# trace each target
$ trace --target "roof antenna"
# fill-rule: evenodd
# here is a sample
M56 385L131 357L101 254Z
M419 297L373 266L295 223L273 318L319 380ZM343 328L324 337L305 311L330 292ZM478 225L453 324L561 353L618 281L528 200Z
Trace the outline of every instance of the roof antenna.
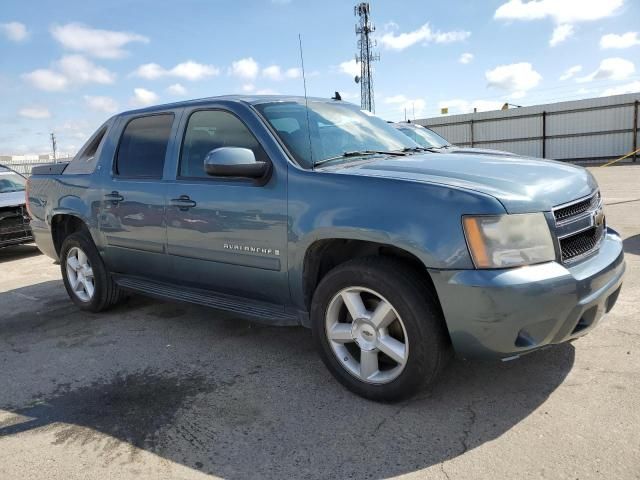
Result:
M309 114L308 101L306 84L306 80L304 64L302 45L301 34L298 34L299 40L299 47L301 63L304 91L305 103L306 115L307 127L309 146L309 156L311 164L313 165L313 157L311 139L310 125Z
M331 97L332 100L340 101L343 99L338 91L335 91L334 97Z

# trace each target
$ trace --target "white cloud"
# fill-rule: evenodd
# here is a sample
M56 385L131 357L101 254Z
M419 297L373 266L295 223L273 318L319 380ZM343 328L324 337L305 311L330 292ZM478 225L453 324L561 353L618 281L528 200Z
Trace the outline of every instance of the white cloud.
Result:
M211 65L205 65L192 61L189 61L178 64L170 70L171 75L188 80L193 81L199 80L208 77L219 75L220 71L219 69Z
M340 72L344 73L352 77L360 75L361 71L361 67L359 63L354 59L350 59L352 60L345 61L339 64L338 68Z
M96 65L81 55L68 55L63 57L57 62L57 66L70 82L81 84L87 83L110 84L114 82L116 77L115 74L104 68Z
M37 89L48 91L61 91L73 84L80 85L89 83L108 84L113 84L117 76L105 68L98 66L81 55L66 55L56 62L51 69L38 69L21 76Z
M625 0L517 0L510 0L503 4L495 11L494 18L502 20L534 20L550 18L557 24L567 24L597 20L614 15L623 4Z
M168 70L155 63L147 63L139 66L132 74L132 75L147 79L152 80L159 78L168 74Z
M572 24L602 19L616 14L620 8L624 4L624 0L510 0L498 7L494 14L494 18L500 20L516 20L529 21L549 18L557 24L549 43L553 47L570 37L574 32Z
M413 31L396 34L395 32L389 31L380 37L380 42L385 48L395 50L403 50L418 43L428 43L432 42L437 43L451 43L465 40L472 34L467 31L452 31L448 32L432 31L428 23L423 25L419 28Z
M113 113L117 111L119 106L117 101L110 97L106 96L95 96L85 95L84 98L87 105L90 109L107 113Z
M26 118L33 119L45 119L51 117L51 113L47 108L43 107L27 107L19 110L19 115Z
M629 93L633 93L640 92L640 81L635 81L630 83L618 86L605 89L601 94L601 96L607 96L624 94Z
M28 38L29 34L25 25L19 22L0 23L0 32L9 40L15 42L23 42Z
M600 40L600 48L605 49L622 49L632 47L640 44L640 40L638 32L628 32L620 35L616 34L607 34L602 36Z
M397 94L399 95L390 96L383 99L383 103L391 106L399 113L404 114L406 108L407 116L414 117L414 111L416 117L420 116L425 112L426 102L423 98L409 98L402 94Z
M248 93L255 91L255 86L252 84L243 84L241 88L243 92Z
M187 91L185 87L178 83L170 85L167 89L167 92L173 95L178 96L183 96L187 94Z
M484 73L489 86L498 88L512 93L513 98L519 98L523 96L525 92L537 86L543 78L538 72L534 70L531 64L526 62L522 62L508 65L501 65Z
M167 69L155 63L150 63L141 65L131 74L149 80L154 80L163 77L176 77L191 81L196 81L205 78L219 75L220 69L212 65L201 64L191 60L175 65L172 69Z
M463 53L459 58L458 62L464 64L468 64L474 59L474 55L471 53Z
M597 70L588 75L577 79L578 82L589 82L595 80L624 80L631 76L635 71L635 65L630 61L622 58L614 57L602 60Z
M491 101L483 100L469 101L462 99L452 99L448 100L440 101L438 105L439 109L448 108L450 114L455 113L470 113L474 111L474 107L478 111L489 111L501 109L505 102L497 101Z
M250 80L255 79L259 72L259 65L252 57L248 57L232 62L229 72L230 74L241 78Z
M100 58L119 58L124 56L128 53L124 48L130 43L135 42L148 43L150 39L141 35L129 32L116 31L97 29L92 28L79 23L69 23L61 26L56 25L51 28L51 34L61 45L68 49L84 53L88 55Z
M556 26L552 34L552 36L549 42L549 46L553 47L563 42L574 34L574 29L573 25L569 24L563 24Z
M156 103L158 100L158 96L155 92L142 88L134 88L134 96L131 98L130 103L135 106L147 106Z
M571 67L570 67L564 71L564 72L559 78L560 81L564 81L569 79L573 77L583 69L582 65L575 65Z
M69 81L64 75L48 69L38 69L21 76L35 88L46 91L61 91L67 88Z
M283 71L279 65L272 65L267 67L262 70L262 76L274 81L279 81L285 79L295 79L301 77L301 70L297 68L290 68Z
M281 80L282 78L282 73L281 68L277 65L272 65L268 67L267 67L262 70L262 75L267 78L273 80Z
M295 68L290 68L285 71L285 77L291 79L295 79L300 78L302 77L302 73L301 69L297 68L293 67ZM311 76L315 76L313 71L310 75Z

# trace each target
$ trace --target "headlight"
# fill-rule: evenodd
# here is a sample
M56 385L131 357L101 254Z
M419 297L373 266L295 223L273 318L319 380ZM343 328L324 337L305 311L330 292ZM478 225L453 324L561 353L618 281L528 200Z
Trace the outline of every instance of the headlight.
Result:
M555 254L554 245L548 225L543 213L531 214L509 214L494 216L463 216L463 223L466 240L476 268L506 268L545 262L555 260Z

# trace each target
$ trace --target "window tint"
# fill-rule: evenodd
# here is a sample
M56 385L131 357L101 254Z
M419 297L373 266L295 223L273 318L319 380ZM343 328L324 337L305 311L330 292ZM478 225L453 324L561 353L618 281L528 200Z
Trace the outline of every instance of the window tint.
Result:
M96 167L98 159L97 151L101 145L107 131L107 127L105 126L95 133L88 143L73 159L64 171L63 174L89 174L93 173Z
M163 114L137 118L129 122L121 138L116 161L116 172L118 176L131 177L161 178L173 120L173 114Z
M204 169L204 159L211 150L222 147L239 147L251 149L254 153L256 160L268 162L268 157L254 136L236 116L227 112L217 110L213 111L197 111L190 116L182 147L179 175L181 177L192 177L209 178Z

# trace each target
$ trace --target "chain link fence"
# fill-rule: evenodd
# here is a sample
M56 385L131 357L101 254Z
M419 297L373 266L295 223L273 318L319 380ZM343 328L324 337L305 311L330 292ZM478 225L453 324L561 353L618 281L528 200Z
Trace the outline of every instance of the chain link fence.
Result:
M45 165L54 163L69 162L73 157L63 157L65 158L60 158L55 162L52 160L44 160L40 159L26 160L0 160L0 164L4 165L25 176L30 176L33 167L41 165Z

